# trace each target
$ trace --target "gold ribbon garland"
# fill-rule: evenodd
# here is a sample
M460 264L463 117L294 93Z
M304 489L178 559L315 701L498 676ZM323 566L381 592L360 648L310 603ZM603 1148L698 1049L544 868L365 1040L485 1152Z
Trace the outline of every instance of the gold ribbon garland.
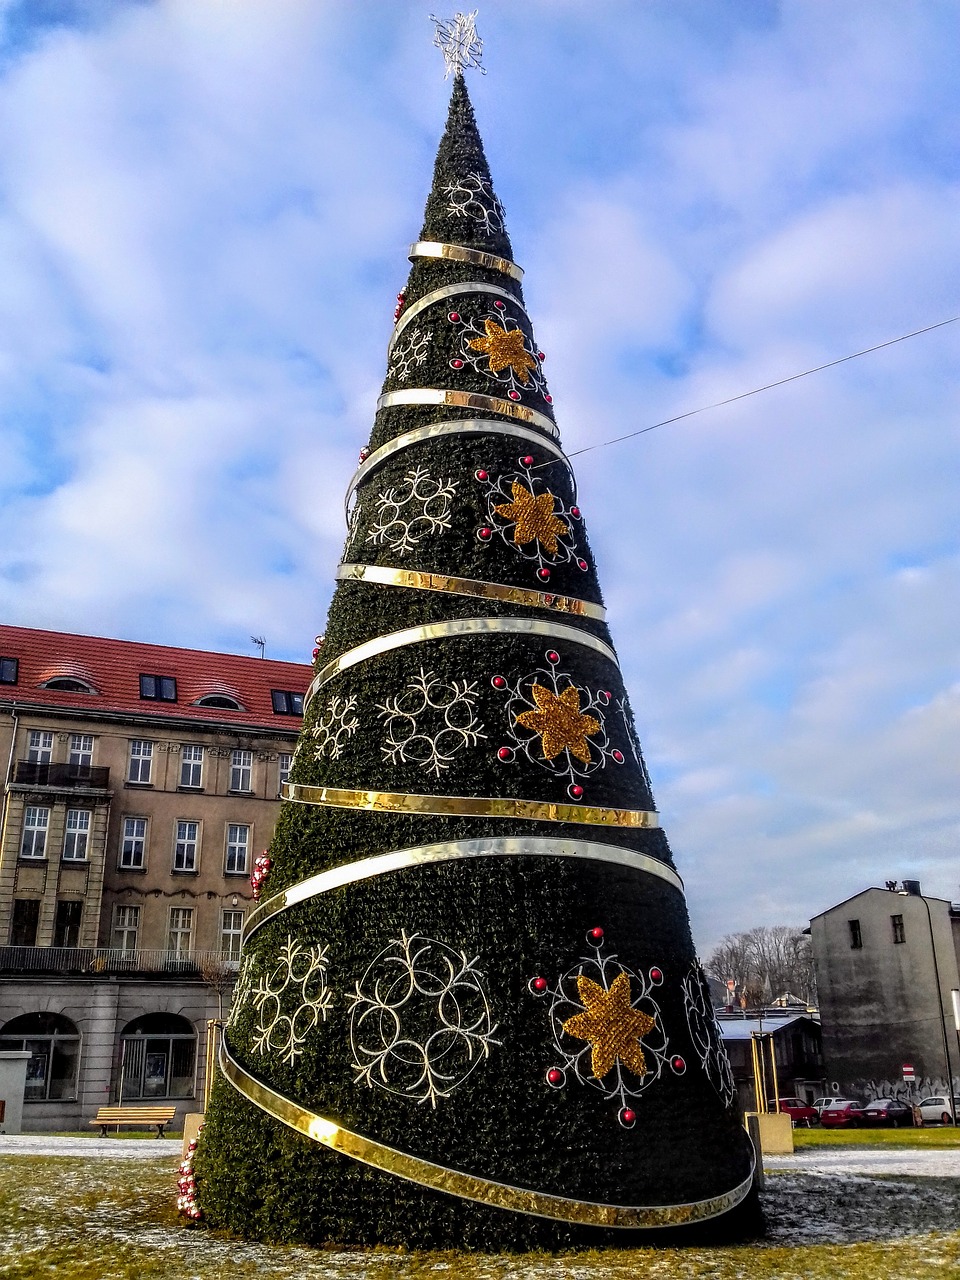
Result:
M338 580L364 581L381 585L404 587L498 601L525 607L538 608L571 615L586 617L600 621L605 620L606 612L602 606L575 597L556 595L510 585L458 577L451 575L348 562L344 562L337 569L336 576Z
M519 635L534 636L558 643L571 642L590 649L607 659L619 670L616 654L608 644L585 631L557 622L523 618L493 618L454 619L410 628L377 637L345 652L324 666L313 679L304 697L305 710L320 688L347 669L398 648L439 639L459 638L476 635Z
M440 242L420 241L410 246L408 257L411 261L419 257L457 261L496 270L519 281L524 274L523 269L511 260L479 250L463 246Z
M559 1221L603 1228L648 1229L687 1225L719 1216L737 1206L749 1192L753 1177L753 1158L749 1176L730 1191L702 1200L675 1205L623 1206L580 1200L518 1187L443 1166L368 1138L304 1107L269 1087L245 1070L232 1055L224 1038L220 1044L219 1067L225 1078L246 1099L271 1116L315 1142L369 1166L427 1188L503 1209Z
M265 900L246 917L243 929L243 944L269 920L291 908L335 889L396 871L459 860L495 857L523 857L572 858L611 864L655 876L683 893L683 881L672 867L648 854L614 845L549 837L488 837L468 840L441 842L363 857L312 876Z
M484 293L501 297L520 309L526 317L526 312L522 304L515 294L498 286L476 281L451 284L432 291L405 308L395 326L388 344L387 352L389 356L405 327L418 315L435 303L465 293Z
M448 407L460 407L498 413L510 418L539 426L556 439L560 434L552 419L540 412L511 401L478 393L430 388L386 392L377 399L377 411L391 407L421 405L438 405Z
M281 791L282 798L297 803L380 812L437 816L459 816L517 819L633 829L654 828L660 826L657 812L530 800L511 797L448 796L308 785L285 782Z
M544 439L540 433L518 425L505 423L492 419L459 419L418 428L395 437L368 455L357 469L348 485L345 498L345 512L349 511L350 501L358 485L391 456L404 449L419 443L447 435L466 434L507 436L523 440L551 453L568 468L576 502L576 484L571 463L561 449L551 440Z

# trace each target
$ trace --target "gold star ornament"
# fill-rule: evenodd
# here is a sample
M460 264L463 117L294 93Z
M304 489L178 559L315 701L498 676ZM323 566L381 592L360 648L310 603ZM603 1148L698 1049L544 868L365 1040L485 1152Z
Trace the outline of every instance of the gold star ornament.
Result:
M569 531L568 525L554 514L555 496L548 491L538 495L528 490L519 481L513 481L511 488L513 502L495 506L496 513L515 523L513 542L520 547L534 540L538 540L549 554L556 555L558 551L558 537L566 535Z
M498 373L508 366L524 385L530 380L528 370L536 368L536 362L526 349L524 343L524 335L520 329L507 330L491 319L486 319L485 324L486 336L475 338L468 343L471 349L489 355L489 371Z
M563 749L567 749L584 764L590 763L591 758L588 737L597 733L600 728L599 719L580 712L580 691L571 684L558 695L547 688L536 683L532 686L532 694L537 709L524 712L516 717L516 723L541 734L544 759L553 760Z
M594 1077L600 1081L620 1061L639 1078L647 1073L646 1062L640 1040L657 1025L652 1017L631 1006L630 977L622 971L607 990L582 974L577 979L579 997L586 1009L563 1023L562 1030L573 1037L591 1043L591 1067Z

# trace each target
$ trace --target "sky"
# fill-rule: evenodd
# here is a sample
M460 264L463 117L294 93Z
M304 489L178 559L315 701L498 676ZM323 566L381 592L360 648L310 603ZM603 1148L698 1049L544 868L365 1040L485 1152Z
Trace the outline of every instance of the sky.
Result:
M957 665L960 323L608 448L602 442L960 314L960 110L957 0L641 0L486 0L477 19L488 73L469 84L547 368L565 446L576 458L580 495L660 811L687 889L695 935L703 955L725 934L763 924L797 923L873 883L918 877L927 893L960 899L957 763L960 758L960 678ZM247 653L262 634L269 656L306 661L324 619L344 538L342 495L372 423L396 297L420 223L449 92L425 5L386 0L0 0L0 617L8 623Z

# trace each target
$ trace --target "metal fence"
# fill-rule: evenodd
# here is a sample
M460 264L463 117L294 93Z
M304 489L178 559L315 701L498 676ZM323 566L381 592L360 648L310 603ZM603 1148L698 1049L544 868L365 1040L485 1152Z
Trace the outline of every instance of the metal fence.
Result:
M240 962L215 951L180 952L152 949L89 948L0 946L0 972L7 974L46 973L93 975L140 974L156 974L168 976L183 976L215 981L236 973Z

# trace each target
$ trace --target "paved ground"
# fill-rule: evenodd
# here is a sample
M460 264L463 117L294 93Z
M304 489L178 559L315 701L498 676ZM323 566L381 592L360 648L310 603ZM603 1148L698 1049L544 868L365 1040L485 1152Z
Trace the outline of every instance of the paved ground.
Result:
M10 1155L69 1156L137 1160L162 1158L178 1160L181 1149L181 1140L179 1136L167 1138L119 1139L115 1137L62 1137L40 1134L23 1134L19 1135L0 1135L0 1157Z
M946 1149L919 1149L864 1147L851 1147L844 1149L806 1149L790 1155L764 1157L764 1168L770 1171L828 1175L881 1175L960 1178L960 1148Z

